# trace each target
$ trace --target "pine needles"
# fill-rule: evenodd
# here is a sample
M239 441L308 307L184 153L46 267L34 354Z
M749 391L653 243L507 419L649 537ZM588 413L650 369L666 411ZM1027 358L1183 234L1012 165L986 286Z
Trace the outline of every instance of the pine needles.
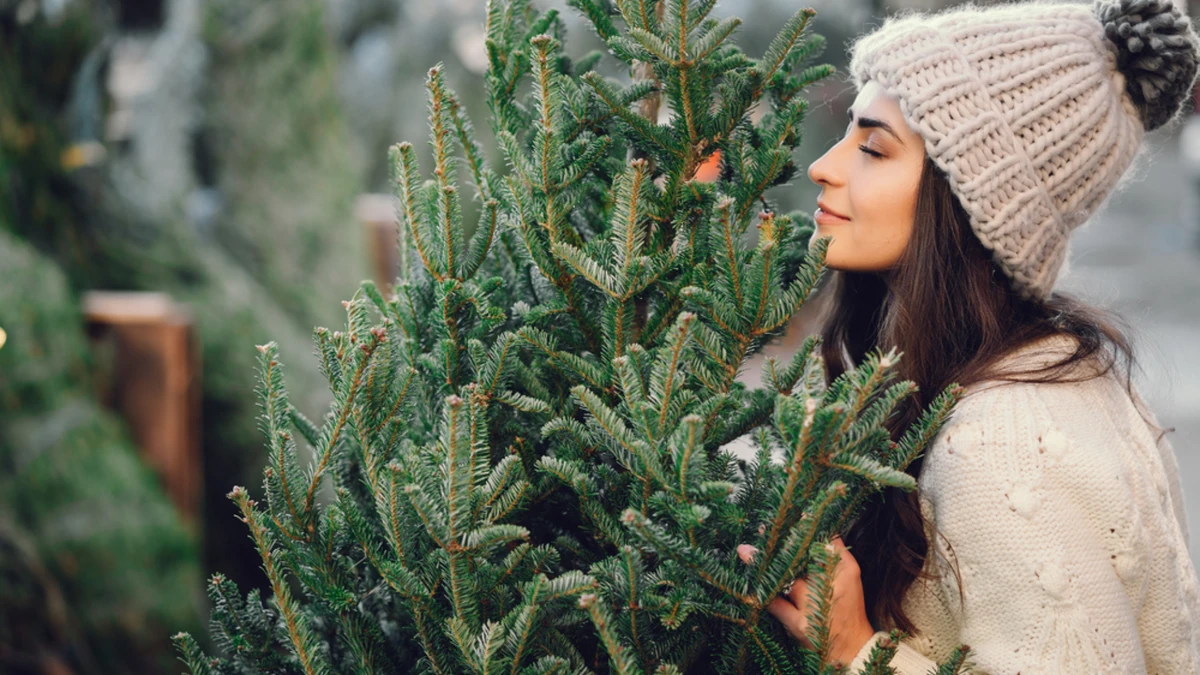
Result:
M189 636L177 640L193 673L294 672L536 674L809 672L827 658L833 563L825 547L855 507L883 486L916 488L905 468L947 417L959 390L949 389L897 444L882 425L914 386L893 381L901 354L873 352L858 368L827 384L818 337L809 337L787 365L768 362L763 390L749 391L735 379L745 360L785 326L819 281L829 240L814 241L806 215L773 213L766 191L789 180L807 104L797 94L832 68L805 64L819 53L822 41L808 32L813 10L798 11L758 60L731 43L739 20L710 20L713 0L616 1L572 0L619 61L649 65L654 79L624 85L595 73L596 57L574 62L562 52L563 26L556 12L537 13L524 0L491 0L486 16L487 88L491 128L506 162L503 172L490 168L458 101L435 66L427 78L433 168L425 180L410 142L390 150L406 260L390 298L367 281L346 305L346 330L314 330L315 352L336 399L323 421L308 421L289 405L275 345L260 347L262 418L270 457L263 508L240 487L233 491L274 589L271 608L214 577L213 631L224 656L205 658ZM789 582L807 571L813 581L814 650L803 649L763 610ZM457 167L467 166L482 218L467 238ZM660 94L672 112L667 125L640 117L630 104ZM713 152L721 152L722 176L715 184L695 181L695 171ZM747 433L759 447L755 461L740 460L722 446ZM761 550L749 569L734 554L743 542ZM301 468L296 433L314 450L310 466ZM868 672L884 672L891 652L881 646ZM770 109L756 124L747 113L760 100ZM757 245L743 243L751 221L757 225ZM327 474L334 489L321 499Z

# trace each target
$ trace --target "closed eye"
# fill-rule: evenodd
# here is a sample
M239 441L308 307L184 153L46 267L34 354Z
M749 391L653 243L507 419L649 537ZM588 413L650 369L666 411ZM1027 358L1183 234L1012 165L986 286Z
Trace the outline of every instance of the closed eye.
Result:
M880 158L884 156L883 154L876 151L872 150L866 145L858 145L859 149L863 152L871 156L876 158Z

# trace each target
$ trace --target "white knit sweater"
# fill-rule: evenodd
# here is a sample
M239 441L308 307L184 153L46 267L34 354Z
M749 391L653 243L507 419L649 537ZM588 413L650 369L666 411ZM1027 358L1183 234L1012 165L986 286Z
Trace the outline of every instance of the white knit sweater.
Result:
M902 641L891 664L898 675L924 675L960 644L969 644L976 674L997 675L1135 673L1200 674L1200 584L1188 551L1188 531L1175 454L1165 435L1156 445L1157 432L1140 418L1136 404L1155 425L1159 424L1136 391L1133 402L1113 371L1110 375L1079 383L986 382L970 387L927 450L918 484L920 506L931 529L927 570L942 575L938 582L915 581L901 603L920 634ZM1017 351L1004 362L1022 368L1059 359L1074 344L1070 338L1053 337ZM857 654L849 672L857 674L877 640L887 633L882 630ZM962 579L962 603L951 565L956 563Z

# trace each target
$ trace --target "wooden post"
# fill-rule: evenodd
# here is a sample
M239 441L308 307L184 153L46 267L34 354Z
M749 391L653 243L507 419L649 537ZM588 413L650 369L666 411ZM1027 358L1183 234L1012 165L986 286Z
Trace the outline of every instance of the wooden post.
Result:
M200 349L189 312L163 293L142 292L89 291L83 294L82 304L89 335L95 344L111 353L111 362L105 364L106 375L99 384L101 400L124 416L144 459L158 475L169 497L193 532L198 525L203 474L200 450Z
M392 195L381 193L367 193L358 196L355 203L355 216L365 227L366 240L371 258L371 267L377 287L385 297L391 295L393 282L400 274L399 263L398 240L399 226Z

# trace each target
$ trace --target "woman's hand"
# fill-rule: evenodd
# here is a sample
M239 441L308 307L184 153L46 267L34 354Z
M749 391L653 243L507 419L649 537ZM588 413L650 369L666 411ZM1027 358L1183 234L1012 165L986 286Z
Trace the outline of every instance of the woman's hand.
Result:
M832 540L832 551L839 559L834 571L831 619L830 625L831 639L830 660L849 664L861 648L869 642L875 632L866 614L864 595L858 563L845 546L839 535ZM808 636L808 586L802 577L793 583L790 593L774 598L766 609L785 626L786 630L809 650L813 646ZM746 543L737 547L738 556L748 565L759 551Z

